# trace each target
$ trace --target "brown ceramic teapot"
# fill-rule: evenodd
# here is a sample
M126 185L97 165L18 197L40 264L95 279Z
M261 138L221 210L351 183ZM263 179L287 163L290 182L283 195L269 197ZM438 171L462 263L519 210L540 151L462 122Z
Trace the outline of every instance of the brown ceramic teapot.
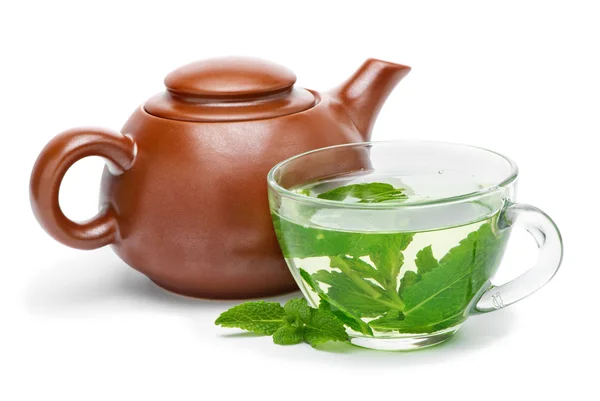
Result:
M135 111L120 132L94 128L71 129L56 136L42 151L33 169L30 186L31 203L37 219L49 234L62 243L75 248L90 249L110 245L123 260L164 288L184 295L212 298L249 298L285 293L295 289L296 285L281 255L272 227L267 198L266 173L279 161L312 149L343 143L367 141L376 116L389 93L409 71L409 67L373 59L367 60L352 77L336 89L323 93L295 87L295 73L282 66L258 59L228 57L195 62L173 71L165 79L166 91L153 97ZM64 173L78 160L88 156L102 156L107 162L101 184L99 213L89 221L79 223L69 220L59 208L58 193Z

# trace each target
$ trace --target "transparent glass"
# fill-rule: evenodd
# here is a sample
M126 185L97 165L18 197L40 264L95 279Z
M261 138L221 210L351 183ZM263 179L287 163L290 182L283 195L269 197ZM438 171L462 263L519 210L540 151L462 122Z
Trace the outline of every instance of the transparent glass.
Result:
M387 350L408 350L437 344L451 337L471 314L489 312L509 305L531 294L548 282L559 268L562 257L562 242L558 229L547 215L532 206L513 203L518 170L515 164L506 157L486 149L449 143L399 141L350 144L321 149L293 157L275 166L268 175L270 208L277 237L289 268L311 306L330 310L345 323L352 343L363 347ZM511 228L516 225L523 226L536 240L540 254L537 264L516 279L496 287L492 280L500 264ZM368 204L350 196L341 200L321 199L318 195L347 185L382 183L401 189L403 197Z

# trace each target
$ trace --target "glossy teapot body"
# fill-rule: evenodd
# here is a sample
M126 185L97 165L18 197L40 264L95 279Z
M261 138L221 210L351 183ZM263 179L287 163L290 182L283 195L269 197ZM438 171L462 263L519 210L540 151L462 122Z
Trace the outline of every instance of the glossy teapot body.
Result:
M136 110L119 133L98 129L71 129L53 139L42 152L32 173L31 198L34 211L41 224L53 237L67 245L83 249L91 249L109 244L125 262L146 275L163 288L184 295L207 298L251 298L290 292L297 288L280 252L271 223L267 195L266 175L275 164L296 154L325 146L369 140L372 119L361 120L345 102L356 84L355 80L338 90L339 96L311 92L315 102L307 109L275 117L240 120L193 121L152 115L144 105ZM92 155L103 156L108 162L102 178L99 214L88 222L78 223L68 220L58 206L58 188L66 170L78 159ZM387 63L395 73L395 81L379 85L380 99L373 102L372 114L376 115L387 94L408 68Z
M278 162L299 153L324 146L361 141L362 137L341 110L335 110L335 105L322 103L306 112L311 114L310 118L296 114L275 119L229 123L208 123L172 122L149 115L140 107L122 129L122 133L130 135L137 145L138 152L131 169L120 175L113 175L107 168L103 176L101 205L109 205L119 212L119 237L114 244L115 251L125 262L141 271L161 286L178 293L208 298L241 298L265 296L295 290L296 285L281 256L273 231L267 200L266 173Z

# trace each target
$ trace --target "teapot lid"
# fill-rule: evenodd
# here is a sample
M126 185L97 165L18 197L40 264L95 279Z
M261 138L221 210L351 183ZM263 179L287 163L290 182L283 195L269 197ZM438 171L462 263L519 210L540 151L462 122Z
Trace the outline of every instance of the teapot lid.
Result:
M310 91L300 88L294 88L296 77L292 71L281 65L255 58L241 57L225 57L198 61L179 68L167 75L164 81L167 91L154 96L145 103L144 107L147 112L158 117L170 119L197 122L239 121L273 118L300 112L313 107L316 102L315 96Z

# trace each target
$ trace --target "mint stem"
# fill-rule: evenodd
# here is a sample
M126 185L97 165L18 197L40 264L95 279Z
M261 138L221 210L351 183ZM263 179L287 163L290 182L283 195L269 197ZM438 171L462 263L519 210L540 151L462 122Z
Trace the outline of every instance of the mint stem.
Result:
M363 290L377 302L381 304L400 311L404 310L405 305L398 295L393 291L397 298L392 302L386 300L381 298L383 294L375 289L367 282L359 276L349 267L345 258L337 256L330 257L331 262L335 265L358 286Z

